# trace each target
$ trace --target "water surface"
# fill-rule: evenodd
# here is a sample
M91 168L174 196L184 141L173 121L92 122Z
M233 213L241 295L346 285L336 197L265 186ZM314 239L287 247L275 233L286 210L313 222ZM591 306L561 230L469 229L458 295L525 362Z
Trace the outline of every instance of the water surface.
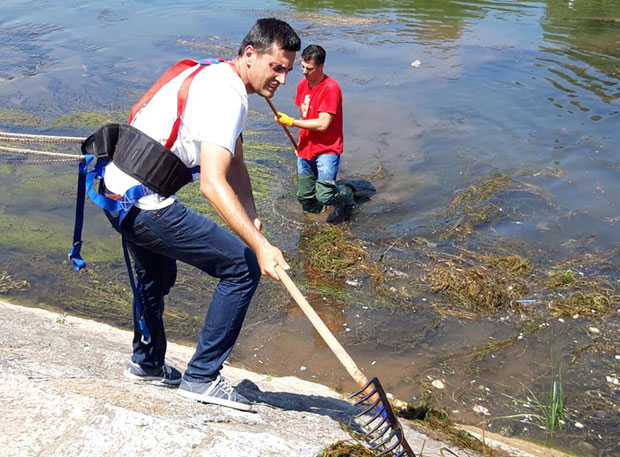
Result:
M371 180L378 191L371 201L358 206L351 232L375 254L385 252L388 267L410 273L427 265L415 239L430 239L438 253L457 247L480 250L484 244L500 240L523 246L532 261L543 268L581 256L603 256L609 260L604 275L617 289L620 114L620 22L616 0L477 1L230 1L226 2L117 0L111 1L3 1L0 19L0 130L85 136L93 127L57 120L69 114L94 112L118 121L161 72L181 58L234 57L239 42L256 18L273 15L284 18L298 30L304 45L317 42L329 51L325 71L341 83L345 102L345 147L341 176ZM533 422L500 419L516 412L506 395L525 398L524 384L542 395L549 383L550 367L561 364L571 418L554 441L581 455L618 455L618 388L606 380L619 375L618 312L602 322L583 318L563 322L543 314L539 330L482 360L471 357L471 350L518 335L520 318L515 314L469 319L438 315L432 306L443 300L413 279L400 282L406 297L397 308L375 299L354 282L340 284L341 295L308 286L308 298L367 374L378 374L387 388L406 401L432 394L458 422L481 423L471 407L484 404L493 414L486 419L488 429L543 440L548 439ZM68 165L29 167L2 164L0 169L2 226L1 269L30 282L32 289L14 292L7 297L127 325L127 292L117 238L95 208L88 208L85 254L94 261L90 273L57 272L71 238L74 168ZM352 383L280 287L265 280L260 288L233 360L269 374L292 374L352 390ZM254 182L264 183L257 201L271 237L292 258L295 280L305 281L299 247L313 223L303 217L294 198L293 157L286 139L261 98L251 96L248 139L254 145L250 155ZM456 193L498 172L543 191L545 200L517 192L502 194L494 203L510 216L478 228L478 238L464 242L434 240L444 211ZM192 341L201 321L212 282L182 268L178 288L169 299L171 316L183 316L185 324L170 329L171 336ZM301 75L297 68L272 100L281 111L294 113L294 92ZM106 280L110 282L109 308L102 309L93 297L104 293ZM433 390L429 381L440 378L448 385L444 391ZM601 349L586 351L576 364L569 363L582 347ZM590 326L603 330L604 342L589 331ZM576 267L575 272L586 277L593 271ZM260 147L265 142L276 143L276 150Z

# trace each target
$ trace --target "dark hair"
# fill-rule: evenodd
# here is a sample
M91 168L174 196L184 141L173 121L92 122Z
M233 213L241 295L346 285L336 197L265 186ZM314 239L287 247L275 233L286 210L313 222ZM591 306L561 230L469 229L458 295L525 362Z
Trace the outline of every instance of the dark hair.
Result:
M326 51L321 46L317 45L308 45L303 51L301 56L302 60L307 61L314 61L318 65L322 65L325 61L326 55Z
M288 51L299 51L301 47L301 41L299 37L289 24L281 20L274 18L260 18L254 25L243 40L238 51L238 56L242 55L245 48L249 45L253 46L260 55L269 52L274 43L278 45L281 49Z

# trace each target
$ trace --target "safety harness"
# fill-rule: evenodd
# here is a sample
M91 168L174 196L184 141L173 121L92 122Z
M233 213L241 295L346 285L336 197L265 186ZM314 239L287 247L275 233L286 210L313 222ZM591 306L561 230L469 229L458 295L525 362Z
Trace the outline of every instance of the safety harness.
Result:
M107 124L92 134L82 143L81 148L84 157L79 166L73 245L68 256L77 272L86 265L81 255L85 197L86 192L95 204L106 210L119 212L119 227L131 208L141 197L155 193L168 197L192 180L193 174L199 172L199 167L189 168L170 150L177 138L182 116L184 112L191 83L197 74L209 65L218 64L226 61L222 59L208 59L197 61L188 59L179 62L165 72L133 107L128 121L131 124L135 116L155 95L163 86L188 69L196 67L183 81L177 95L177 116L165 145L162 145L131 125L118 124ZM121 196L101 193L105 169L112 160L117 167L140 182ZM135 312L142 335L142 343L150 344L150 334L138 299L134 299ZM137 292L125 239L122 237L122 245L131 285L135 298Z

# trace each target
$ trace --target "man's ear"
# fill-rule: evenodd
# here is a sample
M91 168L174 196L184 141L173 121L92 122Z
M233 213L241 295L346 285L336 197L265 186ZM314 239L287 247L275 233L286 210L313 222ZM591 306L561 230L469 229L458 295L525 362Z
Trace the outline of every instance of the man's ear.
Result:
M247 45L244 50L243 55L247 67L251 67L256 56L256 49L251 45Z

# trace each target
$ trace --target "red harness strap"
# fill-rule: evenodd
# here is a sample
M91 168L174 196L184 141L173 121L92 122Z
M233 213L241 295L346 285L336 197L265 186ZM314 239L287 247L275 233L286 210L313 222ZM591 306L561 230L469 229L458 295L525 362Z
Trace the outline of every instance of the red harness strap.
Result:
M199 65L183 82L179 90L177 98L177 116L168 139L165 146L169 150L175 142L177 138L182 115L184 111L190 86L195 76L202 70L210 65L225 62L225 59L212 59L197 61L188 59L179 62L165 72L153 85L145 94L138 103L134 105L131 111L129 119L129 124L131 124L137 112L145 106L164 85L189 68Z

